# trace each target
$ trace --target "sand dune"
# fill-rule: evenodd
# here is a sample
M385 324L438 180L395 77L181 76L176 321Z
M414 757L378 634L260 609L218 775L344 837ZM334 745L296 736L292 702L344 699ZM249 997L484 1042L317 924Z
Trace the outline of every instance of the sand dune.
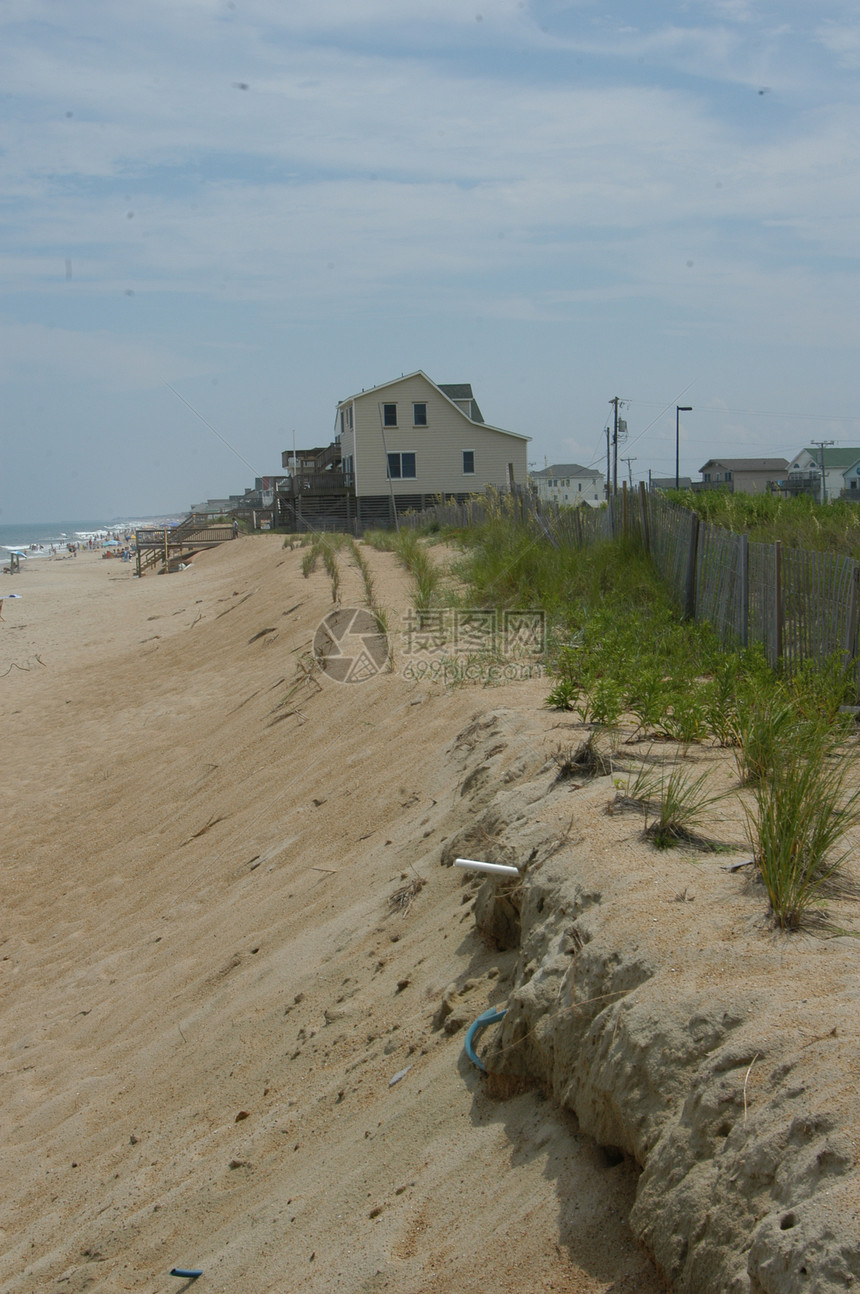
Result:
M203 1268L197 1290L254 1291L607 1291L651 1294L659 1285L626 1226L637 1178L630 1162L614 1164L536 1091L494 1102L462 1052L463 1033L438 1027L437 1008L451 984L463 1020L504 999L517 954L495 950L475 932L469 884L439 863L444 842L469 816L452 750L457 736L491 707L519 714L538 764L554 736L540 681L490 689L409 682L395 669L352 687L303 673L315 627L332 606L324 572L302 579L299 552L284 551L278 538L259 536L200 555L186 572L136 581L126 567L84 552L76 561L32 563L2 586L24 596L5 605L0 644L3 733L2 1093L5 1160L0 1283L8 1292L184 1289L171 1267ZM371 554L380 601L395 613L406 607L406 578L388 554ZM358 573L345 569L342 601L361 604ZM425 883L404 911L391 898L416 877Z

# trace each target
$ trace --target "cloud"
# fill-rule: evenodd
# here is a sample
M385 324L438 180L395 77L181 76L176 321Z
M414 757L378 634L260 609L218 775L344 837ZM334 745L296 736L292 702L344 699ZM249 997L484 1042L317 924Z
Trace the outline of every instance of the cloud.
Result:
M851 70L860 66L860 23L842 23L830 20L817 27L816 36L819 43L829 52L835 55L839 64Z
M180 358L176 349L149 338L119 337L103 330L74 330L0 318L0 380L13 383L58 382L65 384L84 384L96 382L106 392L126 393L158 386L165 382L217 372L218 361L213 354L209 362L189 359L187 353Z
M860 181L857 85L851 73L860 38L843 5L779 0L766 7L741 0L690 0L684 5L556 0L322 0L313 6L285 0L156 0L144 6L77 0L72 8L47 0L9 0L0 11L0 70L6 95L0 138L4 202L0 280L6 295L3 374L45 387L74 383L129 391L240 368L244 357L266 355L247 383L255 416L263 399L280 409L284 380L267 374L283 333L307 348L290 383L307 407L326 406L318 387L348 370L343 389L408 367L471 363L480 318L492 384L503 391L509 379L503 348L536 337L527 398L501 425L558 424L568 393L553 410L547 346L576 337L587 356L588 383L671 370L677 356L701 348L707 369L735 342L751 356L768 344L839 352L856 341L856 250ZM313 344L322 356L311 395L306 368Z

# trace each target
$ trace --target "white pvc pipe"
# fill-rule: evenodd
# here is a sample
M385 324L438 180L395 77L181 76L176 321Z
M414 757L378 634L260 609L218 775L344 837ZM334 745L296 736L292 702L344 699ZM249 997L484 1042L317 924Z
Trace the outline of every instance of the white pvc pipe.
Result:
M520 876L519 869L513 866L492 863L461 858L457 858L454 863L455 866L491 873L512 876Z

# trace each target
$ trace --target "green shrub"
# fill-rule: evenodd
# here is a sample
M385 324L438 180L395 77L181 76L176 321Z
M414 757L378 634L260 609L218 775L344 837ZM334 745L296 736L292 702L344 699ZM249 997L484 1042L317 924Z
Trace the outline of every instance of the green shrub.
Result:
M767 776L754 785L752 805L744 804L748 835L758 872L766 888L776 926L793 931L812 915L821 916L826 897L847 887L839 872L848 851L837 852L845 833L860 818L860 791L849 792L847 785L851 757L840 744L841 735L821 724L796 729Z
M697 834L705 819L706 811L710 806L723 798L723 793L711 794L707 790L708 772L691 780L681 767L675 765L668 773L664 764L655 780L653 802L649 803L647 812L651 820L646 826L646 834L658 849L669 849L681 843L703 844L702 838Z

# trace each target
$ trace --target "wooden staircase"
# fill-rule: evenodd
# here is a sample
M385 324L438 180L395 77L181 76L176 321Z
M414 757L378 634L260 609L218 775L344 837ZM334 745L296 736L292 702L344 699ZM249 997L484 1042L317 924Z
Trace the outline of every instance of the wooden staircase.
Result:
M141 529L135 532L138 576L142 576L148 571L154 570L158 573L168 573L177 569L182 561L190 557L200 549L212 547L235 537L232 524L210 525L208 518L189 513L177 526L148 530Z

